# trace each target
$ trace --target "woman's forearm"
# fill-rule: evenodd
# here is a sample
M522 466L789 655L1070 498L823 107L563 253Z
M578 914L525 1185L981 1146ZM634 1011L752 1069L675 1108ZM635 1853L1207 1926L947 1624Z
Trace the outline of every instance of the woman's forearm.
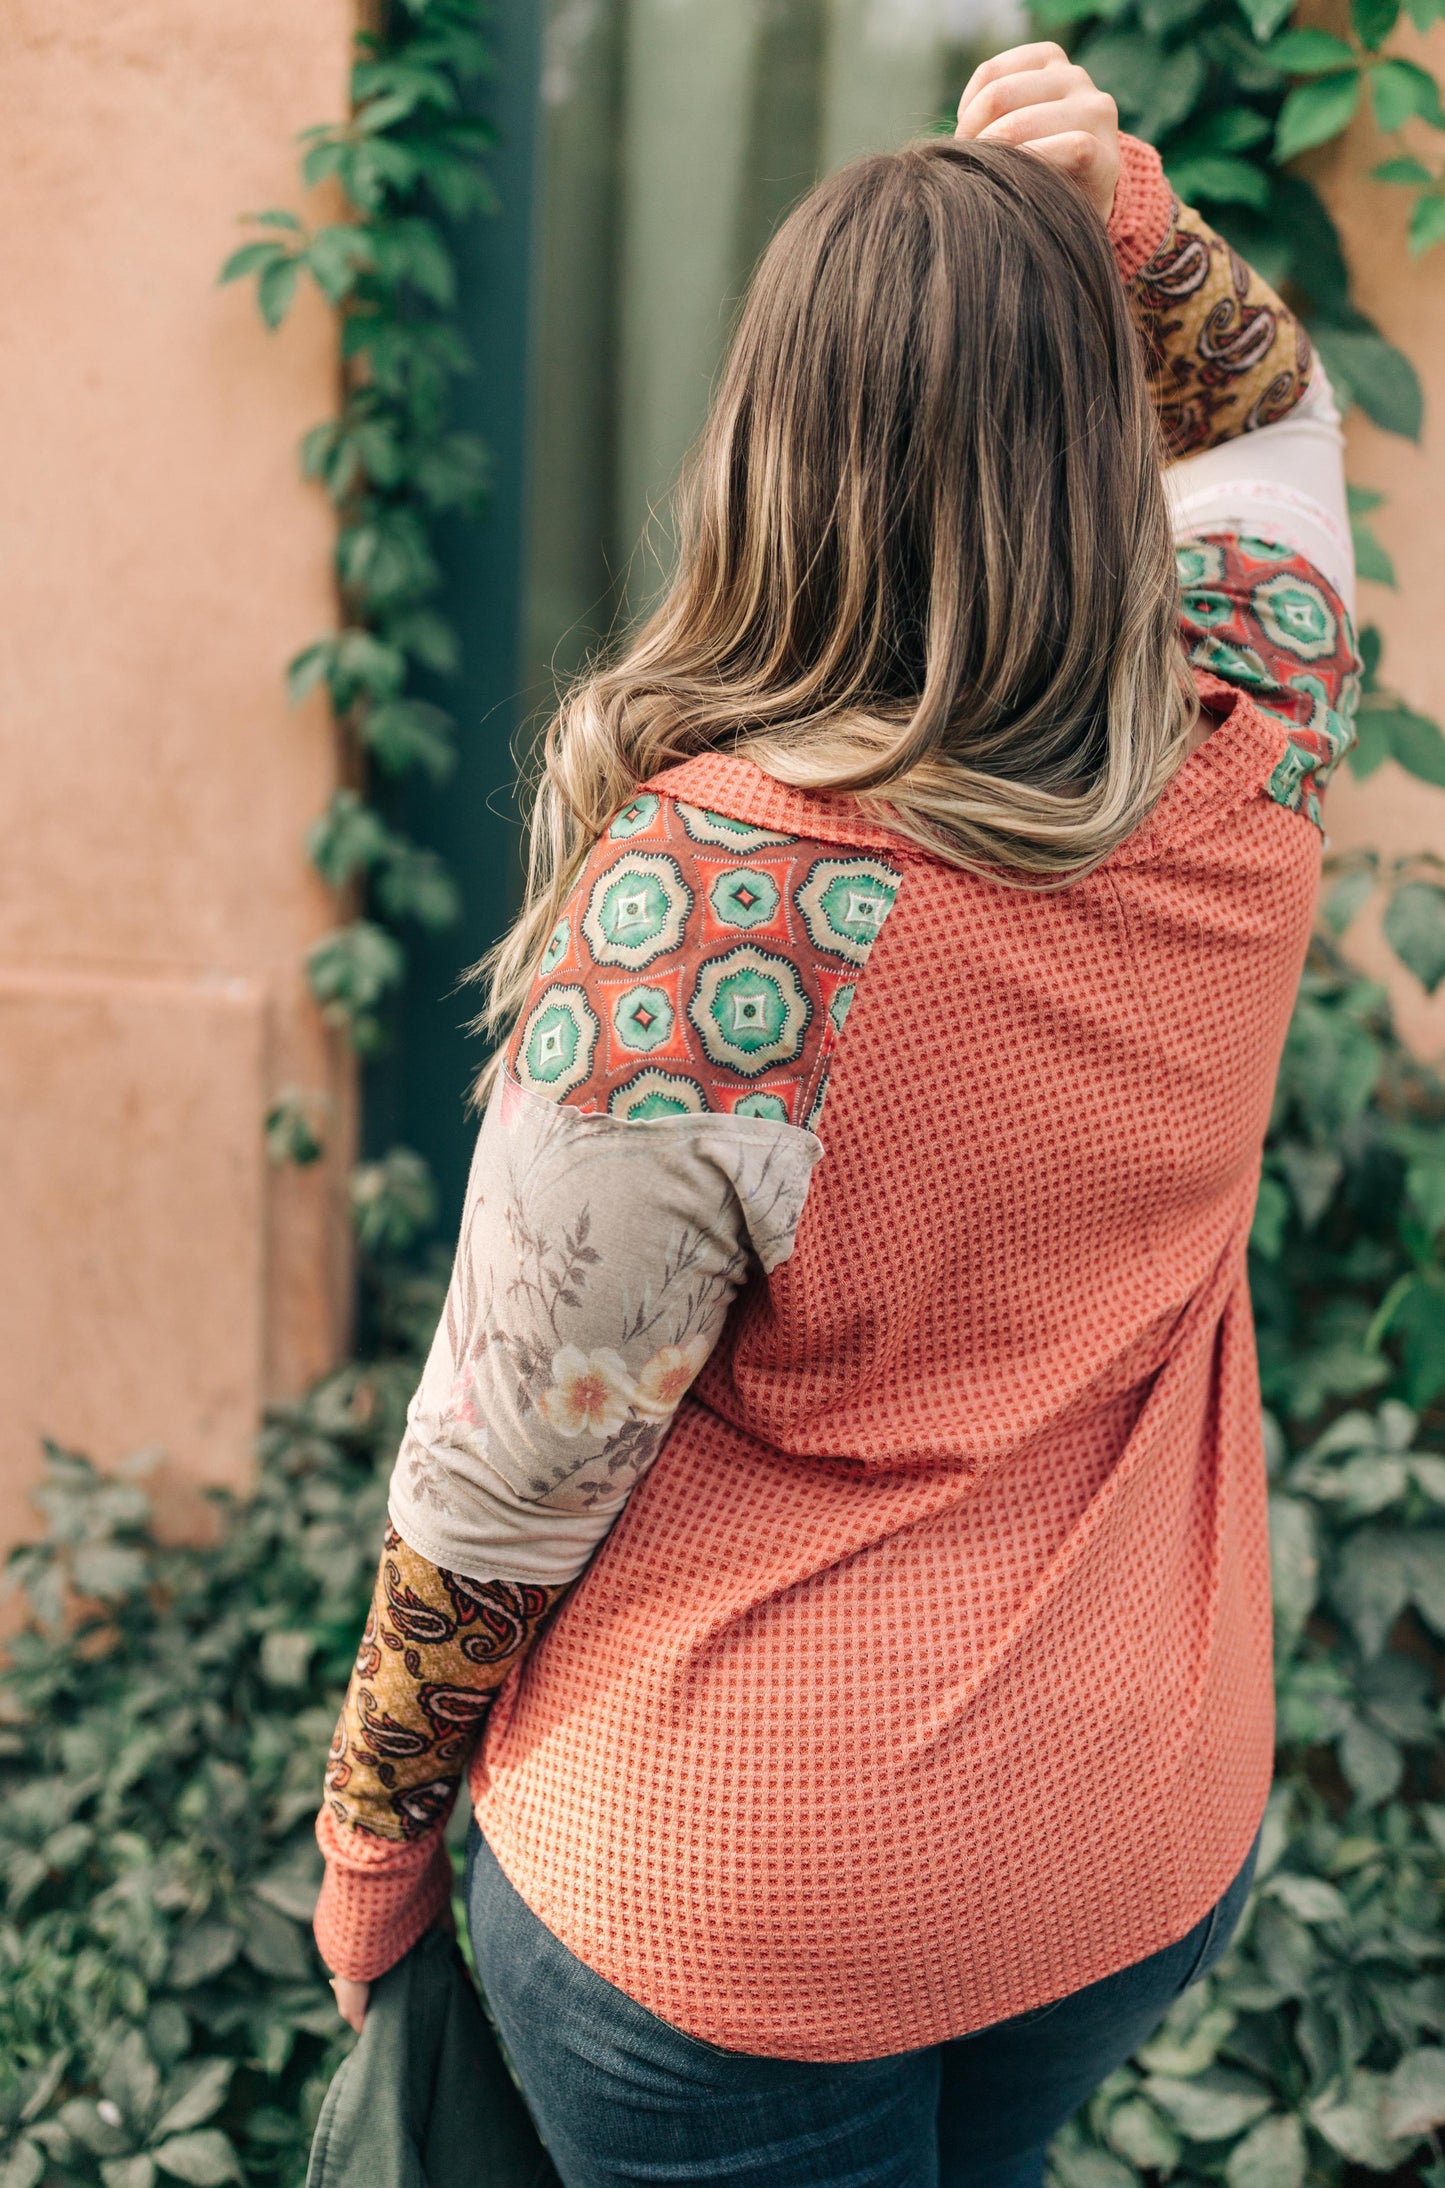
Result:
M432 1564L387 1527L372 1602L328 1761L318 1836L327 1860L327 1873L314 1924L321 1953L334 1972L365 1981L391 1964L435 1920L449 1894L449 1870L441 1837L461 1776L495 1694L564 1590L501 1581L475 1582Z
M1170 459L1186 456L1284 417L1301 398L1310 379L1313 355L1302 325L1278 296L1201 217L1173 194L1154 148L1126 136L1121 139L1121 168L1109 230L1136 324L1145 345L1147 377Z

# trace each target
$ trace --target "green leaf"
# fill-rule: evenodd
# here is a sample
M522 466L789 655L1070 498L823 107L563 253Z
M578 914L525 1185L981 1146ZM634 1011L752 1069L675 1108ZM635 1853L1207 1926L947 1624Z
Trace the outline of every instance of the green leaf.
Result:
M417 699L395 699L369 707L361 723L362 739L387 771L397 773L417 765L438 782L446 778L455 763L455 751L451 739L452 719L441 709Z
M1445 888L1432 882L1407 881L1394 891L1384 917L1384 932L1396 953L1432 996L1445 976Z
M1348 1919L1348 1907L1337 1888L1322 1878L1278 1870L1267 1881L1263 1889L1265 1895L1279 1900L1299 1920L1309 1925L1325 1922L1342 1922Z
M1231 2152L1224 2171L1228 2188L1300 2188L1305 2176L1306 2154L1303 2129L1297 2116L1274 2114L1258 2122Z
M1205 85L1206 64L1196 45L1189 43L1167 51L1159 41L1135 31L1107 30L1093 33L1080 50L1079 59L1100 86L1113 96L1137 133L1153 141L1183 120L1192 109Z
M181 1935L172 1953L167 1974L169 1983L178 1990L185 1990L213 1977L226 1968L239 1952L241 1941L237 1932L228 1925L208 1920L195 1925Z
M1294 0L1239 0L1240 10L1249 24L1255 38L1262 43L1269 40L1277 29L1288 20L1293 11Z
M1115 2106L1109 2114L1105 2131L1110 2146L1122 2157L1142 2171L1162 2172L1165 2176L1177 2167L1182 2151L1180 2137L1157 2110L1142 2097L1134 2096Z
M1391 753L1397 763L1420 779L1439 786L1445 786L1445 736L1433 721L1405 707L1394 707L1384 712L1383 719L1389 735Z
M202 2128L170 2138L153 2150L156 2163L165 2171L197 2188L220 2188L220 2183L243 2178L239 2161L229 2138L218 2130Z
M1392 756L1387 714L1383 711L1362 709L1356 718L1356 738L1347 755L1347 763L1357 779L1365 780Z
M199 2125L212 2116L225 2099L235 2067L235 2061L221 2057L188 2061L179 2069L166 2088L166 2105L153 2131L155 2137L165 2137Z
M1364 45L1372 51L1379 49L1394 27L1400 13L1400 0L1352 0L1351 18L1356 34Z
M275 1165L293 1163L303 1167L317 1160L325 1152L325 1143L318 1118L325 1106L326 1097L292 1087L283 1090L267 1110L264 1120L264 1139L268 1160Z
M1378 1806L1397 1791L1403 1775L1404 1759L1397 1744L1362 1718L1354 1717L1348 1725L1339 1743L1339 1762L1344 1777L1359 1799L1368 1806Z
M0 2158L0 2188L37 2188L46 2170L46 2153L34 2142L22 2136Z
M1426 195L1418 199L1412 210L1408 228L1408 243L1412 256L1419 256L1445 238L1445 195Z
M1335 881L1322 901L1321 916L1334 934L1343 936L1377 886L1377 875L1371 866L1365 865L1348 872Z
M1365 1658L1373 1657L1382 1649L1394 1622L1411 1598L1412 1576L1408 1538L1394 1531L1364 1528L1346 1540L1329 1591Z
M261 272L257 286L257 303L262 317L268 327L275 330L286 316L295 292L301 262L298 257L284 256L277 259Z
M1280 68L1290 73L1303 75L1358 69L1358 56L1346 40L1320 29L1301 28L1286 30L1270 44L1267 56Z
M1445 1153L1413 1161L1406 1172L1406 1191L1411 1204L1420 1216L1428 1235L1433 1239L1445 1224Z
M1390 183L1411 186L1430 186L1435 179L1430 169L1414 156L1405 155L1386 160L1370 170L1373 178Z
M1270 199L1269 177L1245 161L1222 155L1202 153L1191 157L1170 157L1166 162L1166 174L1176 193L1186 202L1243 203L1263 209Z
M1280 165L1342 133L1352 119L1359 102L1360 80L1359 71L1347 71L1294 86L1287 96L1281 109L1272 155Z
M1442 112L1439 90L1434 78L1424 69L1406 60L1390 57L1373 65L1370 72L1371 97L1380 129L1388 133L1402 128L1410 119L1419 118L1438 128L1445 128L1445 116Z
M271 240L254 240L241 246L227 257L218 277L218 285L223 285L248 276L270 266L287 261L288 254L283 246Z
M1376 425L1414 440L1419 437L1424 409L1419 380L1412 363L1369 325L1343 327L1336 324L1316 322L1310 329L1343 407L1356 401Z
M381 1162L362 1163L354 1169L350 1183L351 1208L358 1241L363 1253L400 1252L431 1227L436 1217L436 1188L424 1160L408 1148L394 1147Z
M1216 2142L1235 2137L1270 2108L1270 2094L1250 2078L1228 2069L1212 2068L1190 2080L1152 2075L1143 2083L1145 2093L1191 2141Z
M1308 1505L1295 1498L1276 1493L1269 1499L1269 1535L1272 1595L1278 1648L1282 1658L1290 1652L1314 1607L1318 1591L1319 1563L1316 1522Z
M330 888L340 891L382 859L392 848L393 837L378 814L363 802L358 791L348 788L335 791L326 810L312 825L306 836L306 849L313 866Z
M1382 2122L1388 2136L1414 2141L1445 2121L1445 2050L1438 2046L1425 2046L1406 2053L1389 2074L1381 2105Z
M146 2153L139 2153L132 2156L103 2160L99 2169L106 2188L152 2188L156 2169L153 2159Z
M1329 2089L1309 2104L1310 2121L1333 2147L1352 2162L1380 2172L1392 2171L1406 2152L1387 2134L1382 2121L1383 2076L1357 2068L1346 2095Z
M406 962L398 942L382 928L367 920L359 919L322 937L309 953L306 962L312 991L329 1023L345 1024L350 1018L368 1015L390 989L400 983Z
M1292 1203L1290 1193L1275 1176L1265 1171L1261 1177L1249 1241L1250 1249L1271 1261L1276 1260L1281 1252Z

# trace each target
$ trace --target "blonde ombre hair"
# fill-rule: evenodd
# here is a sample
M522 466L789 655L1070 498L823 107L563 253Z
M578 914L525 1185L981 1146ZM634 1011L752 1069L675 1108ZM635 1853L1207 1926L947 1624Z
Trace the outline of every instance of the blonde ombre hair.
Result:
M774 779L811 791L848 792L903 836L956 865L1012 886L1059 886L1099 865L1137 828L1184 757L1196 711L1176 632L1177 586L1155 425L1137 337L1102 225L1074 186L1034 154L1000 144L934 139L856 161L817 186L777 231L751 282L706 426L687 464L677 498L678 566L663 600L614 660L592 665L566 694L541 743L524 911L476 970L490 985L481 1024L495 1039L520 1009L562 905L592 844L642 781L701 752L744 753Z

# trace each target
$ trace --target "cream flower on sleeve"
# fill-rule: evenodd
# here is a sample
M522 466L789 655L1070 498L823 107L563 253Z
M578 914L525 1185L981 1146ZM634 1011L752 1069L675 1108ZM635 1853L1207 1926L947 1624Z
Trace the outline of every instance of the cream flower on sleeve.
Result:
M620 1355L608 1348L585 1354L575 1346L565 1346L554 1354L552 1362L553 1385L536 1399L537 1409L550 1427L563 1436L572 1437L586 1431L608 1438L624 1425L634 1400L634 1384Z
M672 1345L661 1348L645 1365L638 1376L633 1402L639 1414L654 1421L669 1419L706 1361L712 1349L710 1339L695 1337L683 1346Z

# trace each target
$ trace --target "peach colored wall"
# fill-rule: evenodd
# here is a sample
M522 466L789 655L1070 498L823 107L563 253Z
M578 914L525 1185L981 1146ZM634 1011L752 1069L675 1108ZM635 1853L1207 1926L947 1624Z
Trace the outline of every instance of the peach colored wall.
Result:
M331 917L300 840L335 779L332 733L320 702L293 714L280 687L287 656L333 618L328 509L295 471L298 435L335 405L333 325L309 301L278 336L265 334L246 291L214 283L242 212L293 196L295 131L344 109L350 0L249 0L239 8L160 0L10 0L0 16L0 223L6 267L0 309L0 689L5 847L0 886L0 1542L35 1527L25 1500L45 1434L111 1463L141 1444L168 1452L167 1524L199 1525L196 1485L244 1478L262 1399L301 1388L344 1342L349 1283L340 1183L352 1133L352 1076L306 996L300 958ZM269 1096L291 1082L325 1090L334 1108L334 1157L309 1174L267 1170L260 1125Z
M1385 678L1415 707L1445 724L1445 600L1442 596L1441 532L1445 514L1445 245L1413 262L1404 243L1409 195L1370 178L1370 169L1400 144L1381 140L1368 113L1362 114L1340 146L1321 156L1315 175L1340 226L1360 305L1412 359L1422 378L1426 403L1424 436L1418 447L1381 431L1356 413L1349 426L1349 471L1352 482L1384 492L1389 500L1375 520L1379 536L1395 559L1398 591L1367 583L1360 588L1360 621L1378 623L1386 639ZM1393 857L1429 850L1445 857L1445 790L1422 784L1388 762L1363 783L1341 770L1329 792L1328 833L1334 850L1369 847ZM1445 986L1431 999L1399 962L1380 931L1381 897L1377 891L1345 936L1349 956L1390 987L1401 1031L1420 1054L1445 1065ZM1407 31L1391 42L1391 50L1417 59L1445 83L1445 26L1420 39ZM1421 131L1420 154L1438 167L1438 138Z

